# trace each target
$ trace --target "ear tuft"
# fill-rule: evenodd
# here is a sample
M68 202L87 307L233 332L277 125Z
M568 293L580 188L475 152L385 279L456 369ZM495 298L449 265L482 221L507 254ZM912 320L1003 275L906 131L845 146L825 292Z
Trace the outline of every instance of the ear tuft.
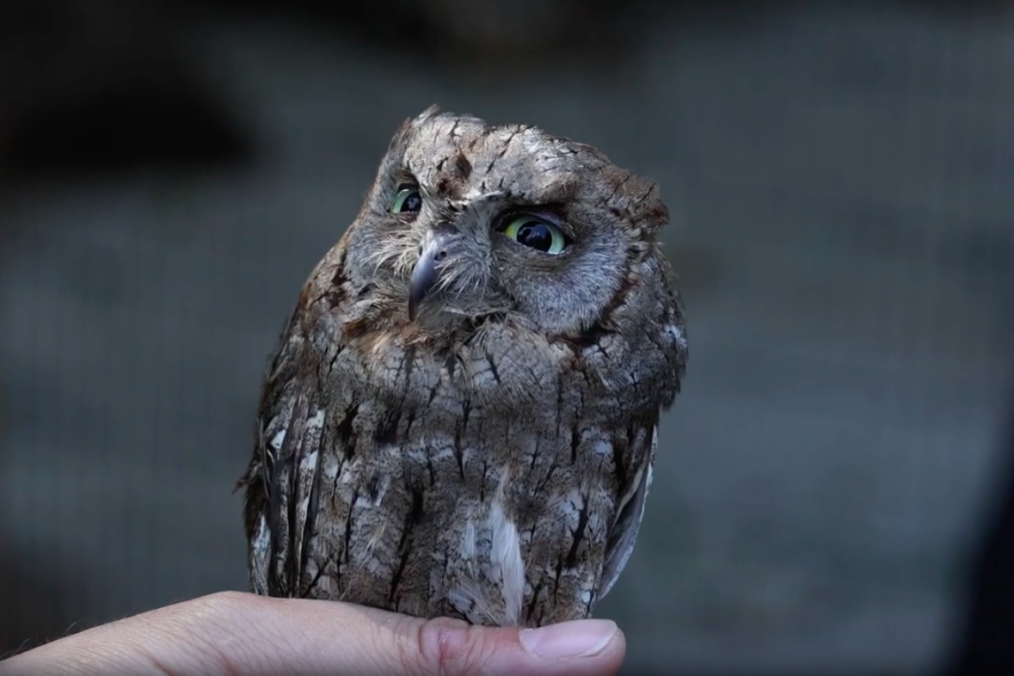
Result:
M437 104L433 104L423 111L420 115L416 117L414 121L416 124L424 122L429 119L435 116L440 112L440 108Z

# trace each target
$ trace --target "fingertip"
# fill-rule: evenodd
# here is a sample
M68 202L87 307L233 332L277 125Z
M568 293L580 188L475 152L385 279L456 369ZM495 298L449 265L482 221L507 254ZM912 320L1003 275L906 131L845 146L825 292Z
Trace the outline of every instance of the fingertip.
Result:
M619 630L614 621L600 619L583 620L566 622L533 629L526 629L519 632L519 640L523 648L536 658L549 662L582 657L593 657L601 653L614 639Z
M482 674L513 676L524 674L542 675L565 674L596 676L608 676L616 673L621 666L625 650L625 638L615 623L609 620L582 620L530 629L481 627L445 619L424 621L418 628L417 651L420 661L415 665L420 673L440 673L449 675Z

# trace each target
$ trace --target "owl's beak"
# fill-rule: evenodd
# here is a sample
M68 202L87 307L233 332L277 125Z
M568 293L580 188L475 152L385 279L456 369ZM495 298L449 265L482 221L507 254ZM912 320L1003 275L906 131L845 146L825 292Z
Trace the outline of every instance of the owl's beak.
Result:
M437 230L429 230L426 235L420 249L420 255L411 275L409 285L408 314L410 321L415 321L419 306L431 288L435 286L439 279L443 262L448 256L449 247L453 236L449 233Z

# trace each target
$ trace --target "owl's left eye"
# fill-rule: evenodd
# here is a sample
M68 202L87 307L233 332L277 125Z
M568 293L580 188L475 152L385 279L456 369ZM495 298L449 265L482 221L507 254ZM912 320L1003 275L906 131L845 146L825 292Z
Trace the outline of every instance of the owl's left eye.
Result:
M401 213L416 212L420 211L422 203L422 198L418 187L412 186L401 186L398 191L391 205L390 212L396 214Z
M529 215L522 215L511 220L503 231L504 235L517 242L548 254L556 255L561 253L567 245L567 239L563 232L556 226L542 219Z

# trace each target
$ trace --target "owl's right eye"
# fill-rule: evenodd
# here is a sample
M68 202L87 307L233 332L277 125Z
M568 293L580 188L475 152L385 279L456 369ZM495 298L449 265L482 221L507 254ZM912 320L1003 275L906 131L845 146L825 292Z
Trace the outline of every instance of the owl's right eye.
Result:
M404 213L419 212L422 204L422 198L418 187L409 185L404 185L399 188L390 208L391 213Z

